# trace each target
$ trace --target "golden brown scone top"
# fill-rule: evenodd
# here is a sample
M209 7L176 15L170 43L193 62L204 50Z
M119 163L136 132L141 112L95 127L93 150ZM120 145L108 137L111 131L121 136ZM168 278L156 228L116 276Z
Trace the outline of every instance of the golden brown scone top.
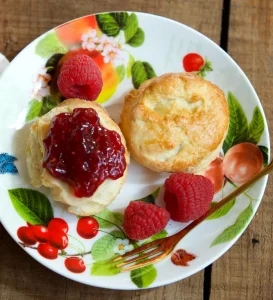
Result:
M121 117L121 122L120 127L126 139L129 150L136 161L150 169L155 171L176 172L182 171L189 172L198 172L204 169L218 154L221 148L228 129L229 119L229 109L224 94L217 86L206 80L198 76L191 73L169 73L156 78L151 79L143 83L138 90L133 90L125 97L125 101Z

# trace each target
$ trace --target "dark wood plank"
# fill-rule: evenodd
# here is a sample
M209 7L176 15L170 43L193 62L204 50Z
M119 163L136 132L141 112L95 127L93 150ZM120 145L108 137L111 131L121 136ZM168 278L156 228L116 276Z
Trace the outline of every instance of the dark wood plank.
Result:
M226 299L233 300L273 300L273 233L273 204L272 200L273 184L273 177L271 176L262 203L256 215L247 230L239 241L220 259L213 266L211 300L222 300ZM273 80L272 56L273 50L273 1L269 0L231 0L230 20L228 49L231 56L235 59L245 72L257 91L265 111L269 125L271 136L273 133L273 113L272 98L273 88L272 84Z
M149 12L174 19L190 26L205 34L219 44L220 39L222 0L210 0L206 1L200 0L159 0L155 1L143 0L131 0L127 1L113 0L88 1L84 0L66 0L62 1L50 0L45 1L27 0L0 0L0 52L1 50L10 60L29 43L41 34L53 27L77 17L98 12L114 10L125 10ZM0 254L1 258L0 299L18 299L22 300L31 299L82 299L119 299L150 299L167 300L176 299L199 300L203 299L203 271L187 279L171 285L155 289L139 291L113 291L85 286L62 277L50 271L35 261L16 245L14 241L10 238L5 230L1 226L0 233Z

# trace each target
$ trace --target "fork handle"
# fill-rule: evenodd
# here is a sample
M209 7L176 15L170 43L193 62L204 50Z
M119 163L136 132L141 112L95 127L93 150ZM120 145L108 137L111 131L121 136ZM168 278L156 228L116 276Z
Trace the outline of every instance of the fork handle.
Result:
M233 199L238 196L246 190L253 184L269 173L273 170L273 159L268 166L267 166L257 174L254 176L248 181L239 187L211 208L203 215L199 218L191 223L186 227L174 235L170 237L175 246L177 242L178 242L189 232L203 221L225 205Z

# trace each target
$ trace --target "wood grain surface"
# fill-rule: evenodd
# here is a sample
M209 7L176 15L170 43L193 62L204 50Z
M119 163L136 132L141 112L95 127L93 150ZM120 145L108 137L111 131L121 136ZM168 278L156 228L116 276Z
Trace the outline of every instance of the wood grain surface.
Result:
M41 34L55 26L74 18L93 13L114 10L142 11L156 14L177 20L194 28L203 33L219 44L221 35L222 11L224 0L129 0L102 0L98 1L68 0L35 0L0 0L0 49L10 60L29 43ZM134 291L115 291L90 287L69 280L54 273L41 265L24 252L9 236L0 224L0 299L6 300L47 299L97 299L122 300L149 299L166 300L181 299L190 300L209 299L209 290L210 286L206 286L206 292L203 296L204 286L204 270L187 279L170 285L154 289ZM273 252L272 237L273 225L272 221L273 209L273 202L270 196L273 189L273 179L271 178L262 204L253 221L239 241L221 258L212 267L210 300L232 300L273 299ZM228 48L232 56L240 65L254 85L265 109L270 128L272 134L273 108L271 97L273 77L273 65L272 61L273 51L273 0L231 0ZM260 241L254 245L253 240Z
M247 230L235 245L220 259L214 263L212 273L211 300L236 300L240 299L263 300L273 300L273 201L272 197L273 189L273 177L271 174L262 203L258 211ZM246 74L254 86L262 104L265 112L270 130L271 136L273 132L273 97L272 99L273 88L273 1L247 0L232 0L230 10L230 20L228 46L228 52L240 66Z

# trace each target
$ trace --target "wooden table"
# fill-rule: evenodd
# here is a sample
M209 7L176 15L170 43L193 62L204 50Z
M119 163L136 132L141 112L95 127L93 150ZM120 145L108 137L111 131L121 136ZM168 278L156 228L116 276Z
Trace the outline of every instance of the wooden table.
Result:
M256 89L265 111L272 135L273 131L273 0L134 0L100 0L96 1L72 0L0 0L0 49L10 60L29 43L41 34L55 26L72 19L88 14L112 10L125 10L149 12L174 19L190 26L203 33L229 52L242 68ZM222 257L210 267L182 281L155 289L135 291L114 291L90 287L71 281L56 274L39 264L22 250L11 238L4 229L0 226L0 253L1 257L0 270L0 299L18 299L22 300L31 299L103 299L143 299L169 300L173 299L252 300L273 299L273 203L271 195L273 191L273 176L271 175L262 204L247 230L235 245Z

